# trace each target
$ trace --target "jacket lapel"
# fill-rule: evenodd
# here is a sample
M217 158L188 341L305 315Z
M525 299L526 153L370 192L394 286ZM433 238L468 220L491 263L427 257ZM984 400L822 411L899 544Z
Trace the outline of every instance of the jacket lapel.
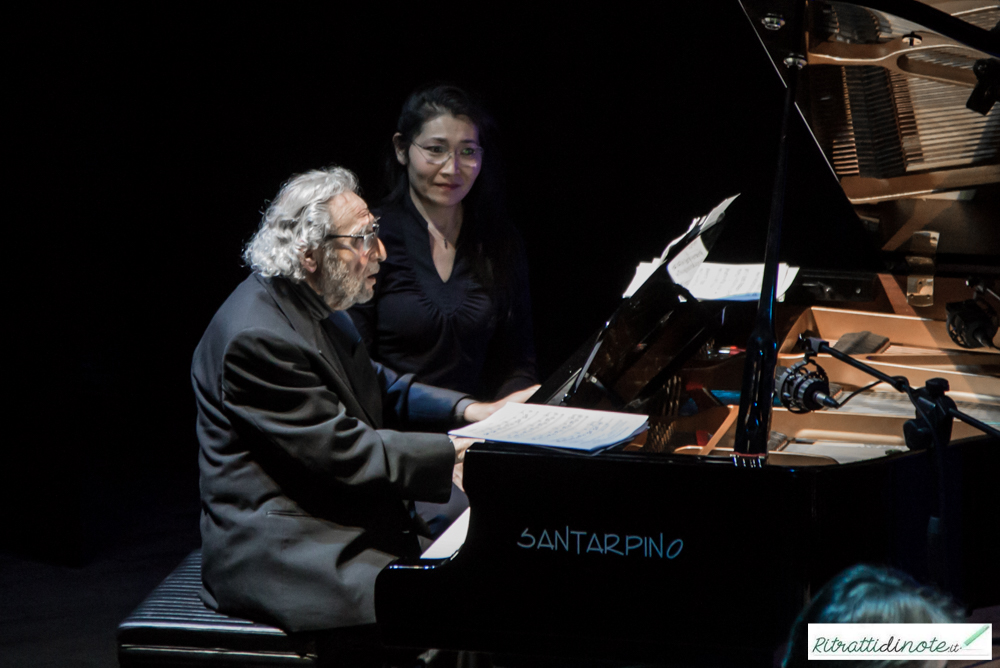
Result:
M322 326L338 353L358 400L368 413L381 427L382 399L379 381L360 335L349 315L342 310L331 314L321 322Z
M267 279L254 274L272 297L295 331L317 351L336 382L338 396L348 409L348 413L363 420L372 427L378 428L382 426L381 415L372 415L366 407L364 398L358 394L350 374L343 363L329 334L325 331L327 319L324 314L313 314L302 298L295 293L295 288L289 280L279 277Z

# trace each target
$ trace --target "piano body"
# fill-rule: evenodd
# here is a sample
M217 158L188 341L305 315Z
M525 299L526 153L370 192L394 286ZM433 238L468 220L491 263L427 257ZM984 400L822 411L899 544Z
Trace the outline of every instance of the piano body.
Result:
M732 455L745 346L756 304L696 301L661 268L541 388L532 401L648 414L651 427L642 440L591 456L494 442L474 447L467 453L464 480L470 503L467 536L454 554L394 562L377 578L375 611L387 644L527 654L769 664L796 616L815 591L842 569L857 563L887 564L944 587L969 609L1000 604L997 480L1000 444L958 420L940 461L933 450L906 447L903 424L914 416L910 402L883 384L866 390L841 409L800 413L774 407L767 463L757 468L734 467ZM946 322L948 305L971 300L970 275L979 282L979 307L996 308L1000 284L997 192L1000 185L1000 104L983 116L964 107L977 83L969 68L987 55L891 13L846 4L811 2L807 6L803 77L796 105L869 236L886 254L882 273L802 272L777 314L779 365L790 366L803 357L796 340L801 333L835 341L868 331L889 339L852 356L918 387L931 377L946 377L959 407L993 426L1000 424L1000 352L986 347L964 348L950 335L961 322ZM802 37L772 29L792 7L746 5L744 9L779 69L788 49L800 47ZM824 354L816 357L843 398L873 380ZM1000 20L1000 7L971 1L939 3L972 24L989 29ZM931 515L941 516L943 540L927 541Z

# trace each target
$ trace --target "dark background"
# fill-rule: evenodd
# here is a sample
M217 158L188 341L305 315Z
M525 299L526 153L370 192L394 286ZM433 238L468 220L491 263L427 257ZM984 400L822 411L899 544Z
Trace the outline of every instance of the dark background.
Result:
M370 201L382 195L381 166L401 103L413 88L431 80L449 80L477 91L497 119L511 210L527 244L540 372L546 377L614 310L637 262L659 255L666 243L726 196L739 192L715 258L761 261L778 142L783 87L737 2L603 5L598 11L502 8L474 15L458 6L441 13L374 8L361 11L270 7L229 12L167 9L48 12L13 30L8 134L12 173L6 178L8 294L13 307L7 326L8 411L3 486L12 514L3 542L21 555L81 565L150 521L149 508L170 504L197 512L195 409L188 375L192 352L214 311L245 275L239 255L268 199L292 173L336 162L355 170ZM848 209L800 126L796 124L786 260L827 267L847 256L855 238L838 230Z

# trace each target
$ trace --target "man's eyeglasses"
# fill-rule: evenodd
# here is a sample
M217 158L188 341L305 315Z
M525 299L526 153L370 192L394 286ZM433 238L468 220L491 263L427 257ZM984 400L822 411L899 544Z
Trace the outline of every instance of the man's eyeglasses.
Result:
M426 161L431 164L445 164L453 155L458 163L464 166L473 167L477 166L481 160L484 148L476 146L464 146L452 151L442 145L436 145L424 146L414 143L412 145L421 151Z
M363 253L368 253L377 245L378 241L379 226L378 222L379 218L375 217L373 223L361 232L353 234L326 234L323 241L338 238L363 239L362 250Z

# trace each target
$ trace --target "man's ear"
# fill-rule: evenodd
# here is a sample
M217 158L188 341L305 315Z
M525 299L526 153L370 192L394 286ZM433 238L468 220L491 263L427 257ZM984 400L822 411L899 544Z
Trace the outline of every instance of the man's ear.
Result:
M310 275L315 275L319 267L317 255L317 249L313 248L299 251L299 258L303 269Z
M396 132L392 139L397 160L400 164L405 166L408 162L407 157L407 150L403 146L403 139L401 133Z

